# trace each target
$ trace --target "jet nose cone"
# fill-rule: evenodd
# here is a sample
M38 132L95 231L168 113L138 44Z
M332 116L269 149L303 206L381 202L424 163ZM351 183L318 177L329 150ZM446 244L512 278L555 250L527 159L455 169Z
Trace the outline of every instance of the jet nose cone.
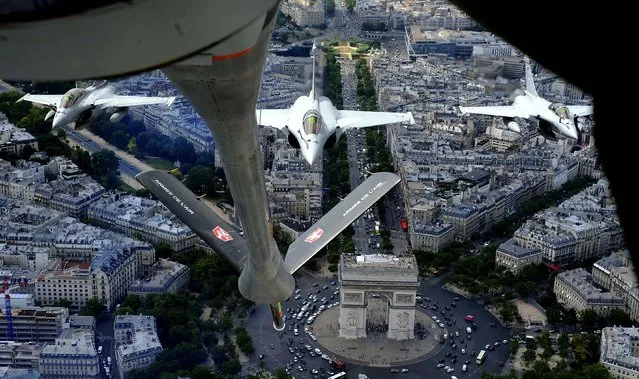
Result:
M311 167L314 164L317 157L315 153L312 151L305 149L304 151L303 149L303 154L304 158Z
M578 133L576 128L573 124L569 129L569 133L568 133L570 138L577 140L578 138Z
M55 114L52 121L52 128L55 129L55 128L60 126L63 125L63 115L59 113L55 113Z

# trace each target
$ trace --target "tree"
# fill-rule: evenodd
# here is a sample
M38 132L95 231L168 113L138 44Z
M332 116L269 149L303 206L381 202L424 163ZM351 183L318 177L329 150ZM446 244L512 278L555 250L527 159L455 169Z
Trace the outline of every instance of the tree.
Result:
M195 192L199 194L204 194L215 195L215 184L214 173L212 169L208 167L198 165L190 169L187 174L184 183L188 188Z
M620 309L612 309L608 317L608 325L611 325L627 327L632 326L632 321L629 314L624 311Z
M274 373L275 379L292 379L292 377L286 373L286 371L282 368L277 368Z
M597 313L593 310L591 309L587 309L582 312L581 317L581 322L582 330L587 331L591 331L596 327L599 317Z
M531 350L535 351L537 349L538 345L536 339L532 339L528 338L526 340L526 346L527 350Z
M137 157L140 153L139 149L137 145L137 141L135 137L131 137L128 142L127 147L128 152L133 155Z
M84 308L83 309L80 313L82 315L98 317L101 312L104 308L104 305L100 303L100 301L96 298L92 298L94 299L89 299L86 303Z
M526 349L522 355L522 359L526 362L527 365L531 363L536 360L536 353L534 350Z
M119 160L115 154L112 150L105 149L101 149L91 155L91 165L93 173L99 177L106 175L108 173L117 172L119 167Z
M70 308L73 302L67 299L59 299L55 302L54 302L53 306L56 307Z
M231 330L233 326L233 322L232 318L230 314L225 314L220 318L219 323L219 328L222 333L225 333Z
M519 349L519 342L517 341L510 341L509 347L510 355L515 356L517 353Z

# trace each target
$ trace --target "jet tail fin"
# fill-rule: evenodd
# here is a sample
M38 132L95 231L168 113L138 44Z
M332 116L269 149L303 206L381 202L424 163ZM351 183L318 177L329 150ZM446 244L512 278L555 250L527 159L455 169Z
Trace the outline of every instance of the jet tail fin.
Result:
M524 61L525 63L525 72L526 90L529 94L538 97L538 94L536 90L534 79L531 68L529 59L526 57Z
M199 236L203 241L226 259L236 270L241 271L247 261L249 249L246 240L239 233L235 226L225 221L198 198L183 184L174 176L165 171L157 170L148 170L136 175L136 179L155 196L173 213Z
M316 43L314 38L311 51L312 61L312 68L311 85L311 89L310 96L311 100L315 100L317 98L316 96L315 87L315 83L316 55Z
M395 186L401 179L393 173L379 172L371 175L309 229L301 235L290 245L285 258L285 262L291 274L296 271L369 208Z

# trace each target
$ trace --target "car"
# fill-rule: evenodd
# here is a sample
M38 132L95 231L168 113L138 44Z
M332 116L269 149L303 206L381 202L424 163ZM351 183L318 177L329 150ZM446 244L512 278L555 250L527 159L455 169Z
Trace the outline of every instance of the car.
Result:
M403 368L402 370L401 368L401 373L408 373L409 370L405 368Z
M265 358L265 354L261 354L259 357L260 360L263 360Z
M317 287L318 285L318 283L315 283L311 286L313 287Z
M312 369L311 372L313 374L317 374L320 372L316 369Z
M330 288L326 285L321 288L325 290L327 289Z
M443 363L439 363L438 365L437 363L437 368L441 368L445 366Z
M273 349L275 349L275 345L274 344L270 344L270 348Z
M507 344L508 342L505 338L502 342L503 344Z
M390 369L390 373L399 373L399 370L395 368L391 368L393 369Z

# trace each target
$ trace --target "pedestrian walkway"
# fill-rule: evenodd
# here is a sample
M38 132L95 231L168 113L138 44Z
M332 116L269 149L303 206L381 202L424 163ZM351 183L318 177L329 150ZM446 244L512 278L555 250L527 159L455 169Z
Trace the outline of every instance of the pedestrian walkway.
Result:
M424 313L418 310L415 321L419 322L431 332L422 340L417 339L402 341L388 340L385 332L378 333L369 332L366 338L354 339L344 339L339 337L339 307L334 307L321 313L310 327L323 349L329 351L338 358L354 363L376 367L389 367L401 363L415 362L423 360L429 357L431 352L439 346L438 342L440 337L447 330L434 326L433 320Z

